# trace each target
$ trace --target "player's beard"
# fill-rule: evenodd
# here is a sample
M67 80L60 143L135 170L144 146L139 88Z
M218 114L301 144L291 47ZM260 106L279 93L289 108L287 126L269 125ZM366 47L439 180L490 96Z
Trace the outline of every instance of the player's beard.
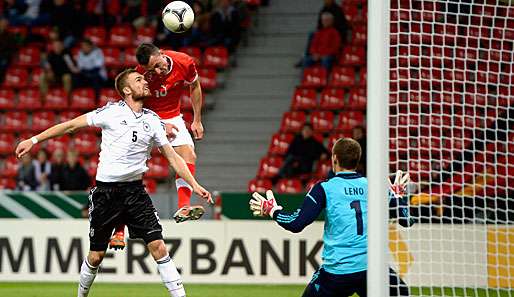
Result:
M149 89L146 93L144 89L141 93L137 94L134 96L133 97L134 101L141 101L147 98L151 97L151 93Z

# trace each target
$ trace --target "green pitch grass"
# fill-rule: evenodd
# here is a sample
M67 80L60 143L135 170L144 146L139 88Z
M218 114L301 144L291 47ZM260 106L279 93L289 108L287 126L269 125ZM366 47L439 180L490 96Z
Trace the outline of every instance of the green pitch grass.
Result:
M192 285L186 285L187 297L261 297L265 296L296 297L300 297L304 289L305 285ZM0 282L0 297L44 297L67 296L76 296L76 289L77 287L75 283L4 283ZM164 288L161 284L122 284L98 283L93 285L89 297L138 297L142 296L161 297L167 297L169 296ZM456 296L479 297L510 297L514 296L514 291L502 290L494 290L451 288L412 288L411 296Z

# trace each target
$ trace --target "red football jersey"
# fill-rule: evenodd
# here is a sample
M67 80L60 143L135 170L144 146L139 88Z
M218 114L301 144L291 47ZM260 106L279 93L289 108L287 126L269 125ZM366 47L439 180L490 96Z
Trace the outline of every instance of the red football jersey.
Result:
M170 65L170 71L167 75L159 76L154 73L148 72L139 64L136 68L137 71L145 76L153 97L145 99L144 103L144 107L150 109L158 114L163 119L169 119L180 115L180 101L181 97L184 92L189 92L189 85L195 81L198 77L196 66L193 59L186 54L179 52L168 50L160 51L165 55Z

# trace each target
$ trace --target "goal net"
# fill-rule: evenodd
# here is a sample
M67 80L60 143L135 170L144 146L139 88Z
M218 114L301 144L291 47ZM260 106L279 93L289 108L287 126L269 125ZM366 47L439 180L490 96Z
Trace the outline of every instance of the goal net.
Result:
M391 174L399 169L410 172L412 182L409 188L410 213L418 221L412 228L403 228L392 222L389 226L389 249L391 266L411 288L411 295L435 296L514 296L514 257L514 115L514 73L513 52L514 30L514 1L484 0L390 0L389 162Z

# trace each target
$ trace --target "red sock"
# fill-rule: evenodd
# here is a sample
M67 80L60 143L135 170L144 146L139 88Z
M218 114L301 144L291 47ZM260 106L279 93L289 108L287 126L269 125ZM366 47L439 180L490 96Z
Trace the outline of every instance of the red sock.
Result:
M125 225L118 225L115 229L114 235L120 235L124 237L125 229Z
M192 194L192 190L190 186L180 176L176 175L176 184L178 196L178 208L182 208L181 207L190 205L190 201ZM187 163L187 165L192 175L194 176L195 172L195 164Z

